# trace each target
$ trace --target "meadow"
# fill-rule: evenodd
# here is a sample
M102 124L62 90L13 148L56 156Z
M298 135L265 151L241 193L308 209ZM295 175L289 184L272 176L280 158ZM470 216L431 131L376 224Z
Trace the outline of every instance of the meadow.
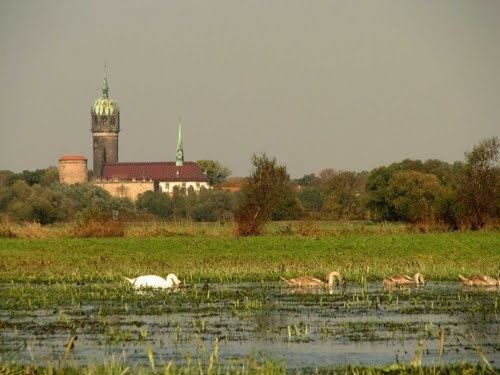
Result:
M232 235L231 227L214 224L153 224L147 227L131 226L119 238L76 238L67 235L67 228L50 228L37 238L0 238L0 373L74 373L103 374L140 373L314 373L368 374L373 373L494 373L500 366L500 333L498 321L498 291L462 287L456 275L480 273L496 276L500 270L500 237L498 231L421 233L401 225L347 223L273 223L264 236L239 238ZM348 283L337 286L331 295L322 291L304 293L287 287L279 278L308 275L324 278L329 270L340 270ZM123 278L146 274L165 274L175 272L185 285L176 292L134 292ZM385 289L380 281L386 276L398 273L412 274L418 271L425 274L428 284L420 288Z
M152 273L163 275L175 273L188 283L207 281L215 282L236 281L278 281L280 276L286 277L304 274L317 276L323 278L330 270L339 270L348 281L381 280L389 274L422 272L430 280L456 280L459 274L485 273L494 276L498 274L500 265L500 238L498 230L481 232L417 233L349 233L338 235L283 235L271 234L264 236L240 238L232 236L212 236L202 234L153 237L12 239L0 239L0 281L61 281L74 282L100 280L119 280L123 277Z

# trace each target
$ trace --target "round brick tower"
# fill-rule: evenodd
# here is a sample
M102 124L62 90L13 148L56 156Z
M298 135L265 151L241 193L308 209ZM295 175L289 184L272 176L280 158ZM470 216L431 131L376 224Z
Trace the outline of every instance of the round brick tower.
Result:
M94 178L98 179L102 178L103 170L106 163L118 163L118 134L120 129L119 122L119 108L115 101L109 97L109 89L106 74L105 74L103 87L101 97L96 100L91 110L92 126L91 130L93 138L93 168Z
M81 183L87 181L87 160L84 156L78 155L64 155L59 158L59 179L61 183L73 184L77 183Z

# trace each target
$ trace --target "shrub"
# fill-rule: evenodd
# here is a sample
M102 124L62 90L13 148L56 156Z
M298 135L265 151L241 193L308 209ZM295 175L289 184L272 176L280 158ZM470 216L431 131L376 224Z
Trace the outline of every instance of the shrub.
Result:
M167 218L171 217L173 209L172 206L172 199L166 193L160 192L147 191L139 196L136 202L136 205L139 210L155 215L161 218Z

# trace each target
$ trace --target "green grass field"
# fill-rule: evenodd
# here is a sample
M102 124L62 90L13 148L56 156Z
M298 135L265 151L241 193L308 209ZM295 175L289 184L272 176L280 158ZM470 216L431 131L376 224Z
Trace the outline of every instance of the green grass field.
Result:
M422 272L429 280L456 280L458 273L465 274L482 273L497 276L500 270L500 236L498 231L418 234L410 233L381 234L371 233L366 234L352 233L334 236L283 236L273 235L244 238L229 236L179 236L144 238L94 238L86 239L66 238L44 239L0 239L0 281L64 281L117 280L125 276L131 277L143 274L160 274L176 273L185 282L209 281L213 282L238 281L279 280L279 276L312 275L324 277L328 271L338 269L349 281L380 280L389 274Z

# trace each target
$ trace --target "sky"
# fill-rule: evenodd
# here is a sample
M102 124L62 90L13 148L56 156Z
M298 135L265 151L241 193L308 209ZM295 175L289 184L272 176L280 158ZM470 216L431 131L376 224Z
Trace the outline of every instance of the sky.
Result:
M233 0L106 1L0 0L0 168L17 171L55 166L63 154L83 154L92 162L90 108L101 91L105 62L108 67L110 95L120 106L119 161L174 161L178 120L182 116L185 160L214 159L229 167L236 176L249 174L251 154L265 152L287 166L293 178L331 168L342 170L367 170L407 158L418 159L464 160L464 153L484 138L500 135L500 0L442 0L438 1L404 0L359 1Z

